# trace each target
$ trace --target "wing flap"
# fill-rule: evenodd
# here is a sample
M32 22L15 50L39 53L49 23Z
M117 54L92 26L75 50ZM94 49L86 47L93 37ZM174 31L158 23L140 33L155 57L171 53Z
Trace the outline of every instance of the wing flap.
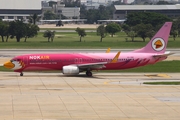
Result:
M109 62L99 62L97 63L93 63L81 64L76 65L81 69L92 68L90 69L94 68L92 69L98 69L106 67L104 65L108 63Z

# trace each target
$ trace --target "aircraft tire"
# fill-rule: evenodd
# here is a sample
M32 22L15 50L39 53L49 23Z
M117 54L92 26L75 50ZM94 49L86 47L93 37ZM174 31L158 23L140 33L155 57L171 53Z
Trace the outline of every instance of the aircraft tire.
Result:
M23 76L23 73L20 73L20 76Z
M90 77L92 76L92 72L91 71L87 71L86 74L89 78Z

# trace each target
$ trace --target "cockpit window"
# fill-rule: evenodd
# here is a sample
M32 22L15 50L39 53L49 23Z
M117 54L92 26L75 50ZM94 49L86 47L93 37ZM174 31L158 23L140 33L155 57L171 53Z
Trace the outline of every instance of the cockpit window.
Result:
M13 62L16 61L20 61L20 59L13 59L9 61Z

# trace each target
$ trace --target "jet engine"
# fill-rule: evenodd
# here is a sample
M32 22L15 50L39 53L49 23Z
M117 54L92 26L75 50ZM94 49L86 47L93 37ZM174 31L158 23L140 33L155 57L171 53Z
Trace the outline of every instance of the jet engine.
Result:
M63 74L68 75L76 75L80 73L78 72L80 72L78 67L76 66L63 66L62 71Z

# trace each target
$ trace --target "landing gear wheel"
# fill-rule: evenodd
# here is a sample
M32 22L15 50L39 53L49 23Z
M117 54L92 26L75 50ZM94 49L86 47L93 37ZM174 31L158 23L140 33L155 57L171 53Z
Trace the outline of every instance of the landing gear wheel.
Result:
M20 73L20 76L23 76L23 73Z
M92 76L92 72L91 71L87 71L86 74L89 78L90 77Z

